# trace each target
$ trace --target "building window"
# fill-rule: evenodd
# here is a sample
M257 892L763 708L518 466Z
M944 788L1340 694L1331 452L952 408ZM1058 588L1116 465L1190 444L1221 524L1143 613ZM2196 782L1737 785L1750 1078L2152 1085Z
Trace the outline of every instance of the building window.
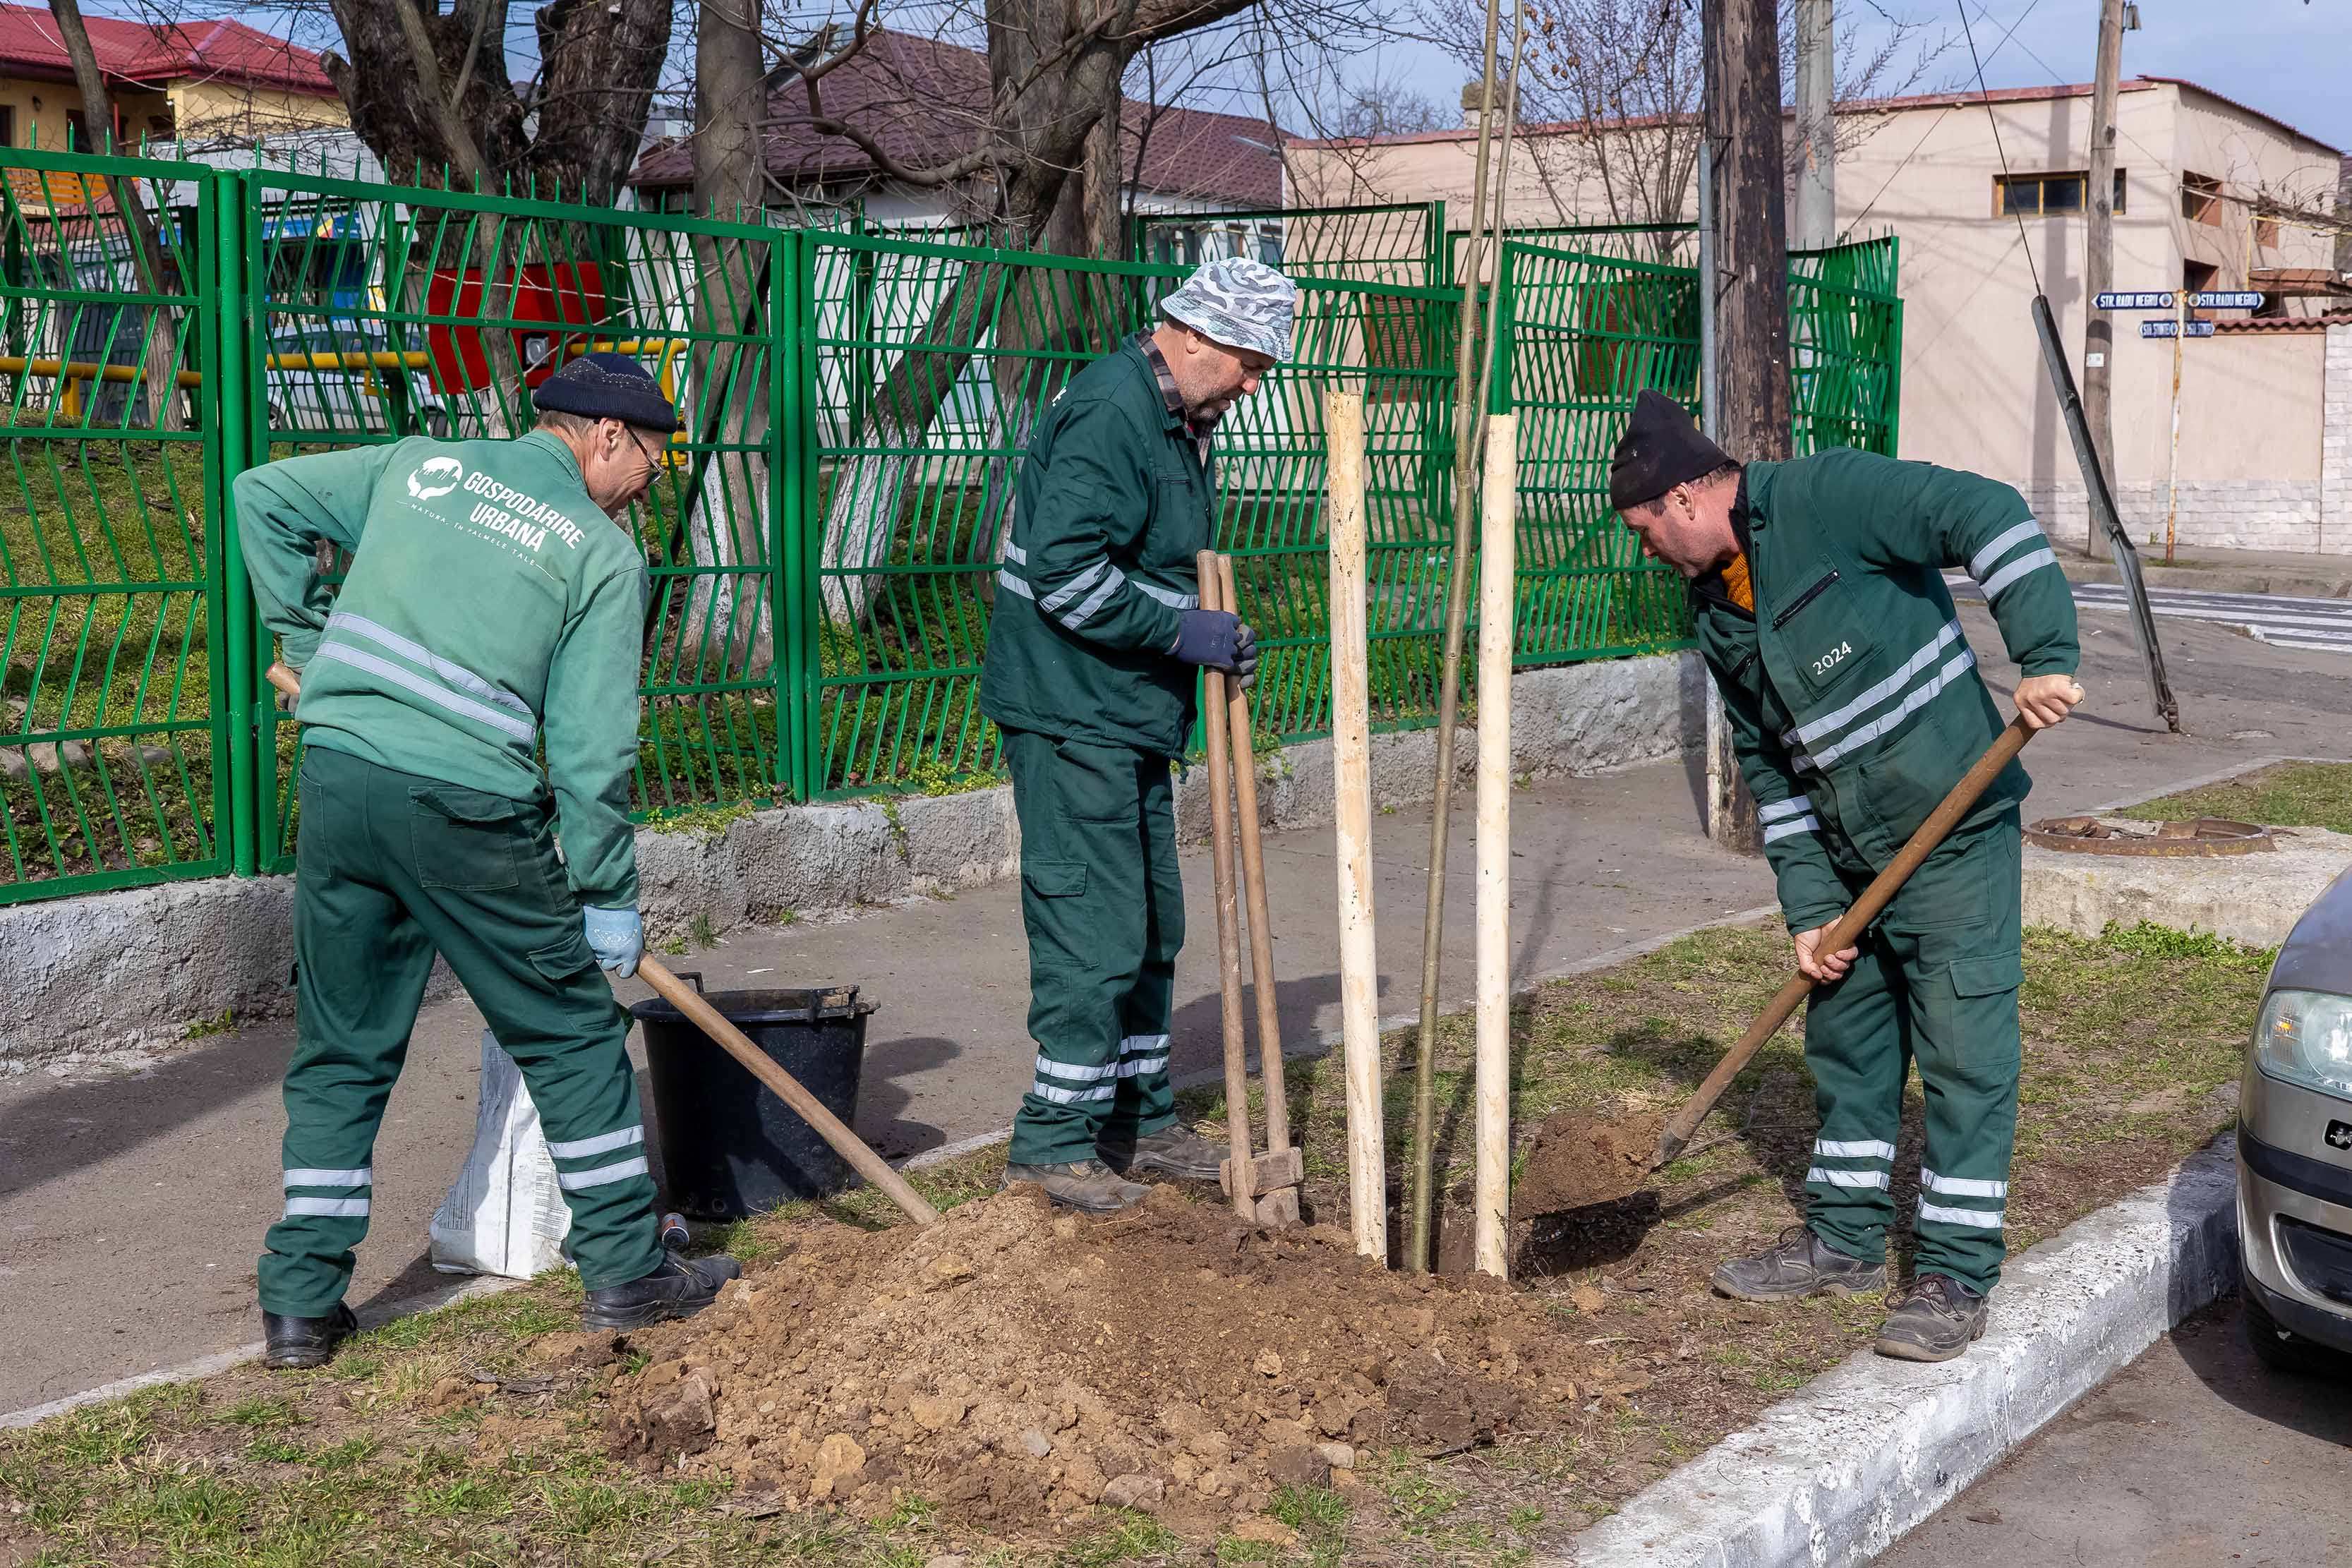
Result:
M2182 216L2189 220L2213 226L2221 226L2222 200L2221 181L2185 171L2181 176L2180 200Z
M2280 242L2280 224L2275 218L2258 218L2254 221L2253 231L2255 244L2259 248L2276 249Z
M2065 216L2085 212L2088 175L2081 172L2060 172L2032 174L1995 176L1996 216ZM2126 211L2126 173L2119 169L2114 176L2113 211L2119 215Z
M13 147L16 145L16 108L11 105L0 105L0 145Z

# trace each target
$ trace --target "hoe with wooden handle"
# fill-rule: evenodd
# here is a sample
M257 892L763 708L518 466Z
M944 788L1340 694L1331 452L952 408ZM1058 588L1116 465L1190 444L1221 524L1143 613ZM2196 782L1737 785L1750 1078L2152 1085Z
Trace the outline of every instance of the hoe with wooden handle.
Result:
M938 1212L851 1130L697 992L653 957L639 960L637 974L815 1130L860 1175L891 1199L917 1224L927 1226L938 1221ZM266 673L270 684L289 699L299 699L300 679L281 663L273 663Z

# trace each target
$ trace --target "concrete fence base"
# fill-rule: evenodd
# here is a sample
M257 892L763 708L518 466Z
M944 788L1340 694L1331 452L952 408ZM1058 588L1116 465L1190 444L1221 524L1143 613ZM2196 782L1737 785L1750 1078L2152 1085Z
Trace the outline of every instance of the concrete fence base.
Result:
M290 1008L292 879L213 879L0 909L0 993L11 996L10 1022L0 1025L0 1075L67 1063L132 1062L184 1040L190 1025L233 1010L239 1021L283 1014ZM655 941L683 932L699 917L715 931L794 916L824 915L983 885L1015 873L1020 842L1009 786L942 796L897 796L761 811L711 834L639 832L640 905ZM1598 773L1704 746L1704 682L1696 655L1677 654L1528 670L1513 680L1513 764L1528 777ZM1307 827L1331 820L1331 745L1316 740L1258 757L1260 815L1268 829ZM1378 805L1426 802L1433 791L1435 731L1420 730L1374 738L1372 779ZM1208 836L1206 773L1194 767L1178 784L1179 833L1194 841ZM1475 753L1475 731L1458 731L1454 756L1464 782Z

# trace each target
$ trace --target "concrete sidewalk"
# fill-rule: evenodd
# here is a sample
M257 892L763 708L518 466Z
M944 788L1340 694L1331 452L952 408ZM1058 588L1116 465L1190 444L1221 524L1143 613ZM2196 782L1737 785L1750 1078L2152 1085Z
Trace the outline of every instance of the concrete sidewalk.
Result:
M2352 598L2352 553L2344 555L2198 547L2177 551L2174 562L2166 563L2161 542L2153 545L2138 544L2144 576L2149 586L2232 593L2263 594L2294 597ZM2079 538L2060 546L2059 556L2067 577L2074 583L2116 584L2121 577L2103 549L2095 555L2085 555Z
M132 1077L71 1081L32 1073L0 1086L0 1413L216 1352L254 1339L253 1267L263 1230L279 1210L278 1082L293 1033L285 1024L224 1037ZM858 984L878 1003L856 1122L886 1152L908 1154L1002 1128L1030 1076L1025 958L1014 888L1000 883L941 900L887 908L842 922L747 930L673 966L703 971L710 986ZM1688 764L1664 763L1539 786L1515 796L1514 965L1523 983L1770 900L1764 865L1723 854L1698 834ZM2150 721L2127 632L2085 616L2084 679L2093 695L2080 721L2031 751L2036 816L2080 809L2217 772L2252 754L2340 754L2352 697L2344 681L2314 679L2305 658L2205 626L2165 629L2191 736L2168 736ZM422 1264L425 1226L471 1140L480 1020L463 997L426 1009L379 1142L374 1234L362 1252L353 1301L405 1297L436 1279ZM1295 1041L1336 1023L1335 889L1328 827L1271 836L1268 866L1286 1037ZM1427 816L1410 807L1377 819L1381 1010L1404 1014L1415 1005ZM1213 921L1203 855L1185 857L1192 937L1181 966L1174 1043L1179 1071L1208 1066L1217 1051ZM1465 1003L1471 973L1472 866L1466 800L1450 858L1446 996ZM1980 609L1962 616L1997 691L2015 679Z

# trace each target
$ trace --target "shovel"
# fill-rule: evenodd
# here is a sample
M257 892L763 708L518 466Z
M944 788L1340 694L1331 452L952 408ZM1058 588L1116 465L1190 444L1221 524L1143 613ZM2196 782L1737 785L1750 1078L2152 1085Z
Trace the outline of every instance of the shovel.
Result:
M639 960L637 975L695 1024L818 1132L860 1175L891 1199L919 1226L936 1223L940 1215L912 1186L803 1087L722 1016L698 992L648 955ZM280 663L273 663L266 672L269 683L290 700L299 699L299 678Z
M1833 954L1854 945L1899 889L1978 800L1998 774L2015 758L2033 733L2020 718L2012 721L1832 928L1816 952ZM1815 983L1801 973L1791 976L1659 1135L1651 1165L1614 1190L1591 1193L1577 1206L1622 1198L1639 1187L1643 1180L1676 1159L1729 1085L1810 994Z
M1273 966L1270 914L1256 799L1253 744L1247 698L1234 679L1212 670L1205 678L1209 710L1204 724L1213 829L1213 865L1218 919L1229 1153L1220 1181L1241 1218L1277 1229L1299 1223L1303 1153L1291 1145ZM1249 982L1255 999L1267 1119L1267 1153L1253 1157L1247 1099L1239 902L1246 887ZM1234 611L1236 604L1231 559L1205 550L1196 557L1202 608ZM1237 815L1240 868L1234 865Z

